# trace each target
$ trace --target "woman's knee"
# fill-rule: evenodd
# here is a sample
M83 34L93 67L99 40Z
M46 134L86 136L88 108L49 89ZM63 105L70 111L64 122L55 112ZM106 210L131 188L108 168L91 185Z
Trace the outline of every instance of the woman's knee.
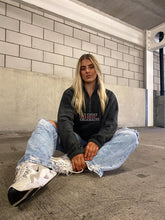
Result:
M130 129L128 129L127 134L127 139L132 143L134 143L138 144L138 139L139 135L137 131Z
M53 125L54 128L57 128L57 123L51 120L48 120L43 118L39 120L37 126L37 127L41 128L45 128L47 130L51 130L53 129L49 129L52 127L51 124ZM55 129L52 130L56 130L57 129Z
M125 138L128 142L130 139L131 142L135 142L133 141L137 142L138 140L139 135L137 131L132 129L126 128L122 128L124 129L120 129L118 132L118 134L119 134L121 138Z

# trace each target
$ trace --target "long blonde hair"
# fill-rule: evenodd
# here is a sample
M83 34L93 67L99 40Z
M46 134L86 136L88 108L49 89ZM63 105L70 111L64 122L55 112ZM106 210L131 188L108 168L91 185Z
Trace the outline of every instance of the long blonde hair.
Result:
M102 114L104 113L107 101L107 96L105 90L104 84L103 83L102 76L99 64L95 57L91 54L83 54L79 59L76 69L74 83L73 81L72 88L74 89L74 93L72 101L72 104L77 113L82 116L83 115L82 108L86 109L85 102L83 86L83 81L81 77L80 71L81 65L82 60L87 59L91 61L94 66L95 69L97 74L97 80L98 88L97 92L100 99L101 109Z

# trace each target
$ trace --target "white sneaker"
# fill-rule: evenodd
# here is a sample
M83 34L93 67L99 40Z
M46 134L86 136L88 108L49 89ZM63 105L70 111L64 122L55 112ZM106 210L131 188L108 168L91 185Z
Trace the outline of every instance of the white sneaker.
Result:
M18 167L17 168L16 173L16 177L14 182L10 187L8 191L8 198L11 205L16 206L17 206L24 201L24 200L28 198L42 187L46 185L50 180L57 175L57 172L53 171L48 168L41 165L29 162L24 162Z
M64 156L56 157L51 157L51 161L55 164L56 168L56 172L59 174L64 174L68 175L72 173L81 173L84 171L82 170L78 172L73 171L73 169L71 161L67 155L67 154L62 155Z

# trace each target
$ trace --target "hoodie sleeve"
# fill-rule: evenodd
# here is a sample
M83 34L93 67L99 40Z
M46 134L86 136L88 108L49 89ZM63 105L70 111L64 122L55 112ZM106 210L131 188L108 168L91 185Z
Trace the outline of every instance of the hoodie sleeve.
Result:
M73 129L74 125L74 117L75 111L71 104L72 99L73 95L73 89L70 88L65 91L62 97L58 113L58 130L62 144L64 147L65 151L68 155L70 159L76 155L82 153L84 153L84 150L77 139Z
M109 100L104 113L102 117L101 126L100 130L96 134L92 135L88 142L92 142L96 143L99 147L100 149L104 144L104 143L110 140L113 136L117 129L118 113L118 104L117 100L115 96L112 92L108 91L107 93L108 97Z

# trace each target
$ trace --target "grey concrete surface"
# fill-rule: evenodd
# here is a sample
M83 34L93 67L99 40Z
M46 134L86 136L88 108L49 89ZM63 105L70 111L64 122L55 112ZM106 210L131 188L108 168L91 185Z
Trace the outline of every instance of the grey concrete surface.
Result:
M117 170L112 172L108 172L101 178L94 174L89 172L85 172L81 174L73 174L69 176L60 175L56 177L45 187L37 193L30 199L24 203L19 207L13 207L8 203L7 196L8 187L13 182L16 163L23 154L26 147L26 143L30 134L12 133L0 133L0 216L0 220L31 220L35 219L48 220L54 219L61 220L165 220L165 128L137 128L140 134L140 142L138 147L123 165L122 167Z

